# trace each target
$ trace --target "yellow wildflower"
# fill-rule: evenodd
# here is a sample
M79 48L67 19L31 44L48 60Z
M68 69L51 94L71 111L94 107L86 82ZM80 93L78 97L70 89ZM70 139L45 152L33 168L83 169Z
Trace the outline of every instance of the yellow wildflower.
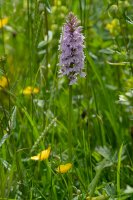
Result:
M68 164L61 165L60 164L56 170L58 173L65 173L72 168L72 164L70 163L66 163Z
M8 22L8 18L2 18L4 19L0 19L0 28L4 27Z
M117 19L113 19L111 23L109 23L106 25L106 29L113 35L117 35L119 33L120 29L119 24L119 20Z
M36 87L34 88L30 86L26 87L22 92L24 95L28 95L35 94L39 93L39 88Z
M3 75L0 79L0 89L3 88L7 87L8 85L8 81L6 77L4 76Z
M49 157L51 149L51 147L47 147L49 148L41 152L35 156L31 157L32 160L41 160L39 161L45 160Z

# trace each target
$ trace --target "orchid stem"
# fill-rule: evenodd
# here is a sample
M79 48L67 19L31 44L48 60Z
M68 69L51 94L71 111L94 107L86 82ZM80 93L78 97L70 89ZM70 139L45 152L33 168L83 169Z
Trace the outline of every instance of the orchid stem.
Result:
M69 96L68 111L68 142L69 158L69 162L73 163L72 162L72 85L69 85ZM72 199L72 177L70 173L69 175L69 184L68 182L69 188L69 199Z
M68 146L69 152L69 159L71 163L72 159L72 85L69 85L69 100L68 115L68 142L69 148Z

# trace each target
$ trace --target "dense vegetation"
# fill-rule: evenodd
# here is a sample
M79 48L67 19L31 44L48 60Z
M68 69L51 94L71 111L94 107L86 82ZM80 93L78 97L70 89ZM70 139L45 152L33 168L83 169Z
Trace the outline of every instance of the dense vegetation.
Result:
M35 199L60 200L70 199L77 200L102 200L106 199L113 200L133 199L133 75L133 7L132 0L70 0L66 1L54 0L0 0L0 199L29 200ZM59 47L59 41L63 26L66 21L66 17L69 12L73 12L78 18L83 29L85 61L84 66L86 77L82 78L78 77L77 83L70 87L66 76L60 77L59 74L60 67L58 63L60 54Z

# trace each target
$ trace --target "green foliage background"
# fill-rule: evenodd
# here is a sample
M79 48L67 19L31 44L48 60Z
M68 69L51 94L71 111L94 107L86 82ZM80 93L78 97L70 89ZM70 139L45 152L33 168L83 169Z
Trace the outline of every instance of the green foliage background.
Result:
M7 16L10 22L0 30L0 77L4 76L8 77L9 81L8 87L0 90L0 199L43 199L52 200L71 199L75 200L80 199L116 199L120 200L125 199L133 200L133 105L133 37L133 27L132 0L74 0L63 1L55 0L0 0L0 20ZM86 79L79 78L77 84L73 86L73 95L72 102L73 106L72 117L72 143L73 147L72 158L73 167L67 174L58 174L55 170L59 164L69 162L68 153L68 95L69 97L67 80L58 76L59 67L58 62L59 53L58 48L61 31L67 15L71 10L80 20L85 38L85 65ZM51 154L48 160L37 162L30 160L31 156L36 154L51 145ZM37 87L41 90L38 94L26 96L22 93L23 89L28 86ZM116 23L112 25L114 19Z

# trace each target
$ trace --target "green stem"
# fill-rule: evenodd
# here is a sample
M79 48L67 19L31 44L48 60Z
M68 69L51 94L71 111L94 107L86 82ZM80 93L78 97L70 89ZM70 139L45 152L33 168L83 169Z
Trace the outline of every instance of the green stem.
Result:
M118 200L120 200L120 191L121 193L120 186L120 174L121 160L122 152L123 148L123 144L122 144L119 151L118 158L117 172L117 188Z
M91 198L94 194L95 190L96 187L102 172L106 163L106 160L103 160L101 164L102 165L98 167L100 168L96 170L96 174L93 180L92 181L89 186L89 192L90 190L89 194Z
M46 53L45 62L46 67L45 70L45 83L47 83L48 71L48 61L49 63L48 58L49 54L48 47L48 38L49 40L48 36L49 38L48 31L48 15L46 7L45 8L44 16L45 26L45 33L47 37Z
M71 124L72 120L72 87L70 84L69 89L69 99L68 114L68 143L69 155L69 159L71 163L72 160L72 122Z
M73 86L69 85L69 96L68 111L68 142L69 158L69 162L72 162L72 87ZM72 199L72 177L70 173L69 176L68 186L69 194L69 199Z

